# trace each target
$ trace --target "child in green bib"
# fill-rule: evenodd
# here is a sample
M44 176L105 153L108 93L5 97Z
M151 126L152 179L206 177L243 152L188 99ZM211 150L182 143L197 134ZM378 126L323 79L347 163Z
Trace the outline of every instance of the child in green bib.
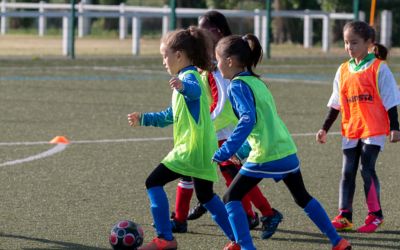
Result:
M232 132L238 121L234 113L227 95L227 88L229 85L229 80L223 78L217 67L210 72L206 71L201 72L202 79L205 84L205 90L209 103L211 116L215 129L219 145L223 144ZM273 208L258 186L256 186L242 198L242 203L248 219L249 229L255 229L261 223L261 229L260 234L262 239L268 239L274 234L283 217L279 211ZM175 210L171 216L172 231L178 233L186 233L188 226L187 220L194 220L199 218L208 211L199 203L189 211L193 190L193 183L190 177L180 179L176 189ZM198 19L198 27L209 32L214 48L219 40L232 34L230 27L226 18L223 14L215 10L210 10ZM232 181L241 168L241 163L228 160L223 162L219 162L218 166L227 186L229 186ZM253 206L262 214L260 218L253 208ZM216 63L214 55L212 60L215 65Z
M247 161L242 167L223 197L228 214L230 222L235 235L235 239L242 249L251 250L255 249L247 224L246 216L240 201L246 193L259 183L264 178L272 178L276 181L283 181L291 193L295 201L304 211L314 223L329 239L332 245L332 250L350 250L352 245L339 236L333 227L322 205L306 191L300 169L300 163L296 153L297 148L287 128L278 115L274 99L266 84L253 72L253 68L258 64L262 55L262 48L257 38L253 35L249 34L242 36L229 36L220 40L216 48L216 56L219 68L224 78L230 79L230 85L228 89L228 95L235 113L239 120L236 127L228 139L213 156L214 161L221 162L231 158L247 139L251 148Z
M193 26L185 30L179 30L168 33L161 40L160 52L163 58L163 64L172 77L169 82L172 92L172 105L162 112L148 113L133 112L127 116L130 126L151 126L162 127L172 124L174 133L174 147L153 171L146 180L146 187L150 201L150 205L157 235L151 242L139 249L143 250L168 249L177 249L177 240L173 237L171 225L169 218L169 206L167 196L163 187L168 183L179 178L186 176L192 177L197 198L207 209L230 241L229 245L235 239L228 220L228 216L223 203L213 191L213 182L218 180L216 164L211 162L212 155L217 148L217 140L209 112L209 108L201 78L196 68L210 69L211 44L205 32Z

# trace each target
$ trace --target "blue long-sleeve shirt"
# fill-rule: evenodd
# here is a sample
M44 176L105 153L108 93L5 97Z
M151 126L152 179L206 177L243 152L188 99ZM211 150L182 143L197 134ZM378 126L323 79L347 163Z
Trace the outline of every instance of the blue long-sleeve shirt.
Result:
M218 162L222 162L227 160L238 151L245 141L253 129L255 125L256 121L256 114L254 97L252 91L248 85L241 80L236 79L231 82L228 88L228 95L232 105L235 114L239 119L238 123L236 127L230 136L224 144L220 147L218 151L214 154L213 159ZM252 73L245 71L247 72L241 72L236 76L248 76Z
M201 88L196 78L193 74L185 74L182 80L183 87L179 94L184 95L185 100L189 110L192 116L197 123L199 119L200 108L200 104ZM163 111L155 112L143 113L141 117L141 125L146 126L165 127L173 123L173 114L172 107L170 106ZM193 66L189 66L180 70L179 75L183 74L187 70L198 70Z

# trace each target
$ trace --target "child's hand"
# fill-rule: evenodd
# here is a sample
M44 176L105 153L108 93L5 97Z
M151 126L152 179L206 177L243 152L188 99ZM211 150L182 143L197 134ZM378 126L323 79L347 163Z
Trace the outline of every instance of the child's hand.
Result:
M177 91L181 91L183 87L182 81L180 80L178 80L180 79L176 77L172 77L169 82L169 84L171 88L172 89L176 89Z
M392 130L391 132L390 130L390 142L395 143L399 141L400 141L400 131L396 130Z
M327 132L325 130L321 129L317 132L316 137L316 141L322 144L326 143L327 139Z
M134 112L132 113L127 115L128 117L128 119L129 125L133 127L140 126L140 122L141 114L140 112Z
M229 159L233 164L241 166L239 165L241 165L241 161L240 160L236 155L232 155L230 159Z

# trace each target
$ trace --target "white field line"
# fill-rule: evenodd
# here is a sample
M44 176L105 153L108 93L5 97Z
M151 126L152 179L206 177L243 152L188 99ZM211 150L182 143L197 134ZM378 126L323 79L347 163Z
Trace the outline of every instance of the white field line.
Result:
M106 143L135 142L156 141L160 141L171 140L174 138L170 137L158 137L154 138L139 138L119 139L112 139L92 140L84 140L70 141L70 144L89 144ZM0 142L0 147L3 146L10 146L27 145L25 146L32 145L38 145L49 144L49 142L47 141L39 141L35 142Z
M18 164L32 161L48 157L55 154L60 152L64 150L68 145L66 144L57 144L56 146L48 150L43 152L36 155L30 156L26 158L20 159L15 160L6 162L0 164L0 167L9 166Z
M293 137L297 137L310 136L316 136L317 130L316 132L308 133L296 133L292 134ZM339 135L342 133L340 132L329 132L328 135Z
M307 80L303 80L286 78L281 78L277 79L272 77L267 77L263 76L262 79L264 79L268 82L273 82L281 84L282 83L288 83L286 84L294 83L298 83L314 85L325 85L332 84L331 82L327 81Z
M141 138L119 139L114 139L92 140L84 140L70 141L70 144L88 144L111 143L116 143L137 142L156 141L160 141L173 140L173 137L157 137L153 138ZM44 152L26 158L5 162L0 164L0 167L8 166L17 164L24 163L48 157L65 150L68 144L57 144L56 146ZM50 144L46 141L38 141L36 142L1 142L0 146L22 146L37 145ZM296 137L311 136L315 136L315 133L295 133L291 136ZM330 135L336 135L341 134L338 132L331 132Z
M75 71L78 70L87 70L102 71L115 72L130 73L134 73L138 71L141 73L153 74L155 73L164 74L168 74L165 70L157 69L150 69L141 67L123 66L67 66L63 67L55 66L51 66L43 68L44 67L34 67L36 66L28 67L6 67L8 66L2 67L0 65L0 70L15 70L27 72L35 72L38 70L45 70L43 71L50 70L52 71L57 70L64 70L62 71L71 70ZM157 68L161 65L156 65ZM155 65L149 65L151 67Z
M156 137L154 138L139 138L117 139L112 139L90 140L82 140L70 141L70 144L88 144L109 143L115 143L136 142L156 141L160 141L173 140L173 138L171 137ZM47 141L38 141L36 142L0 142L0 147L3 146L21 146L38 145L49 144L49 142ZM311 136L315 136L316 132L314 133L293 133L292 136L295 137ZM338 135L341 133L339 132L329 132L328 136L329 135Z
M167 75L168 73L166 71L160 70L149 69L139 68L130 68L112 67L102 67L96 66L98 67L94 67L93 70L98 71L118 72L129 73L133 73L136 71L140 71L140 73L154 74L155 73L159 74L163 74Z

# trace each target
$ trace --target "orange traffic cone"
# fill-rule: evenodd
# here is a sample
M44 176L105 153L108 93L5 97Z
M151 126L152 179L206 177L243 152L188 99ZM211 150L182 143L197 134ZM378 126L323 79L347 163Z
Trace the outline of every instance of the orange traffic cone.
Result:
M68 144L70 143L68 139L66 137L62 136L58 136L54 137L49 143L52 144Z

